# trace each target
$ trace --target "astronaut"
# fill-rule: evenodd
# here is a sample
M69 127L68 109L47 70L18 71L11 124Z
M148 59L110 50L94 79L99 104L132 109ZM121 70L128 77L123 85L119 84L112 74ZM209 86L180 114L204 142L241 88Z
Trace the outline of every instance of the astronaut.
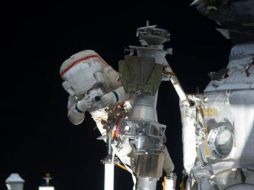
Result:
M119 79L119 74L100 57L95 51L91 50L84 50L73 55L62 63L60 70L60 77L64 80L62 84L65 90L69 93L68 108L68 117L71 123L75 125L81 124L84 120L86 111L90 112L98 127L101 133L104 133L101 122L103 120L107 120L107 113L103 108L107 107L111 107L125 100L125 93L123 88Z

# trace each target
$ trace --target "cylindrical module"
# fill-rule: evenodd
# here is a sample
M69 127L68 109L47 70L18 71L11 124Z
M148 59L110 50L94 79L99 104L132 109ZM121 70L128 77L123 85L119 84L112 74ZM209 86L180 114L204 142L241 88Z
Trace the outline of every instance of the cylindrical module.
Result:
M112 163L105 163L104 166L104 190L114 190L114 164Z
M156 187L158 179L147 177L138 177L137 182L137 190L156 190Z

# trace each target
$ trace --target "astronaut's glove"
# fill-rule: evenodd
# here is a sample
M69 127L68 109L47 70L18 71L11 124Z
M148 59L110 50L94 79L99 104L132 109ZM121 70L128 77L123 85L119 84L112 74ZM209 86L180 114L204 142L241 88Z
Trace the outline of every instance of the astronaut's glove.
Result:
M119 101L119 94L117 92L113 91L111 92L110 92L106 94L101 97L101 105L102 107L106 107L111 105L114 104Z
M93 103L89 96L87 96L82 99L83 100L78 101L76 105L75 106L76 111L80 113L84 113L91 108Z

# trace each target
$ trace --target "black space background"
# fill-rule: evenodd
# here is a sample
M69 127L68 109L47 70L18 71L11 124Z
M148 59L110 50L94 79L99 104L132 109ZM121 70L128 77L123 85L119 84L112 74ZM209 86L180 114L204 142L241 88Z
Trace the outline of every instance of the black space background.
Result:
M170 31L172 40L166 47L172 46L174 50L174 55L168 58L183 87L189 93L194 92L198 86L202 91L209 81L207 75L209 71L215 71L226 66L231 43L223 38L215 29L216 24L198 13L194 7L189 7L190 1L168 0L167 2L159 1L135 2L123 1L110 5L103 5L99 1L91 4L71 2L45 3L36 2L32 4L11 2L1 7L3 11L1 26L1 43L2 49L0 77L1 84L0 145L0 189L4 190L5 179L11 172L18 172L26 181L24 190L33 190L43 183L42 177L47 172L51 173L56 190L82 190L86 189L103 190L103 166L99 161L105 157L105 143L95 140L99 133L94 129L95 125L87 113L87 119L83 126L74 126L69 123L66 116L67 93L63 90L58 72L62 62L71 55L81 50L92 49L96 51L110 64L116 69L118 60L122 59L125 46L138 44L138 40L135 36L137 27L144 26L146 20ZM180 176L182 168L181 124L178 103L178 98L171 84L164 82L160 88L158 104L158 114L160 123L167 124L167 146L176 167L176 171ZM124 171L116 169L116 178L115 190L131 189L132 183L130 175Z

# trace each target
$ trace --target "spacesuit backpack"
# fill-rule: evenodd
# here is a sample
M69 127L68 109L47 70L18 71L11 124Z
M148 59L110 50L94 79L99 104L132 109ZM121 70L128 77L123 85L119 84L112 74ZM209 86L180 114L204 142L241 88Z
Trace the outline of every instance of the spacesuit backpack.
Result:
M60 69L60 76L64 81L62 84L65 90L78 101L82 99L83 97L88 96L94 103L99 102L100 98L104 93L103 84L105 80L102 72L105 67L109 65L95 52L91 50L86 50L80 52L73 55L63 63Z

